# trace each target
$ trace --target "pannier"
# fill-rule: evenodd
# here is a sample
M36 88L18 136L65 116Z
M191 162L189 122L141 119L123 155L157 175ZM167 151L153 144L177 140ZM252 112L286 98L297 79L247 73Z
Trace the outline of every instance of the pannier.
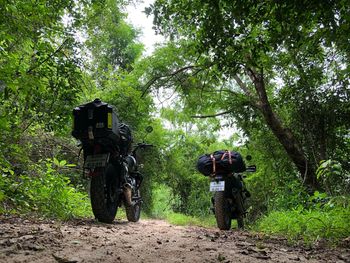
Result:
M246 167L242 157L238 152L223 150L213 152L212 154L205 154L199 157L197 164L197 170L204 175L207 176L215 174L221 174L219 173L225 174L234 172L235 173L244 172L246 169Z
M113 107L103 102L99 99L95 99L95 100L86 104L76 107L73 111L73 129L72 133L73 137L82 141L88 139L92 140L96 138L107 138L111 139L115 143L119 143L120 138L119 129L119 122L116 113L113 109Z

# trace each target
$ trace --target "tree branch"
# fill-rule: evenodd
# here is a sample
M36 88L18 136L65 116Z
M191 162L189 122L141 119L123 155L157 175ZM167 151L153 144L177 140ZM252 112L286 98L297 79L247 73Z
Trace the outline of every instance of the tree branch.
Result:
M170 73L162 75L156 76L150 79L144 86L145 89L144 90L141 96L141 98L142 98L153 84L157 81L164 78L169 77L173 77L180 73L190 69L194 69L197 68L197 70L192 74L194 75L198 74L201 70L208 68L209 68L214 64L210 64L206 66L196 65L192 65L186 66L182 68L176 70Z
M37 68L44 64L45 63L50 59L56 54L61 51L65 44L67 43L68 39L65 39L63 43L52 53L46 58L41 62L39 64L35 65L29 69L28 69L26 73L29 74Z
M232 113L233 111L233 109L232 109L222 112L214 114L208 115L194 115L190 117L192 118L212 118L227 114Z
M239 86L248 97L253 98L253 94L250 91L246 85L236 73L233 77Z
M167 74L156 76L151 79L145 84L145 88L141 96L142 97L144 96L149 89L156 81L166 77L172 77L176 75L181 72L186 71L186 70L198 67L199 66L192 65L191 65L178 69L175 71L168 74Z

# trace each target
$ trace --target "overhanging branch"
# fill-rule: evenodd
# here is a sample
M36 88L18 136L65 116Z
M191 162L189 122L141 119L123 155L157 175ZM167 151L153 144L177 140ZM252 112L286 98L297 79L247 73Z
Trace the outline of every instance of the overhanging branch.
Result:
M234 111L231 109L223 112L222 112L214 114L206 115L194 115L190 117L192 118L212 118L227 114L231 113Z
M199 65L192 65L186 66L182 68L176 70L170 73L162 75L156 76L150 79L144 86L144 90L141 96L142 97L143 97L154 83L159 80L165 78L171 78L182 72L186 71L190 69L197 69L192 75L194 76L198 74L201 71L205 69L209 68L214 64L210 64L205 66Z
M238 75L235 74L233 77L239 86L248 97L252 98L253 96L253 95L250 91L246 85L241 79Z

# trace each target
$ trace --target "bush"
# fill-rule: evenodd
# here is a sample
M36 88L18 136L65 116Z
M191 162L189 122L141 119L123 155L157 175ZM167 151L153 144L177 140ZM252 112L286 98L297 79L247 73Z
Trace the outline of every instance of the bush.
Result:
M153 207L151 216L153 217L160 218L165 218L168 214L172 212L171 208L173 203L174 203L174 199L172 198L171 189L165 185L163 184L155 184L152 186L153 190Z
M0 193L1 211L4 212L25 214L34 212L41 216L52 218L57 218L65 220L75 217L80 217L91 216L91 211L89 199L87 194L80 192L70 185L70 181L68 177L58 171L62 168L68 166L65 161L58 162L57 160L52 161L48 159L32 167L31 175L24 175L16 176L13 171L6 169L2 169L2 179L0 183Z

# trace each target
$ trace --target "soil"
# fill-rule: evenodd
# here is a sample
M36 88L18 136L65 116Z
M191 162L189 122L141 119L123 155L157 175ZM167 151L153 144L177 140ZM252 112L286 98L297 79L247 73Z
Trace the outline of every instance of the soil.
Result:
M227 231L221 231L215 228L189 227L175 226L160 220L141 220L135 224L122 220L117 220L112 224L103 224L91 219L63 222L32 220L17 218L0 218L0 262L52 262L57 263L92 262L124 262L128 263L153 262L262 262L350 262L350 244L335 248L330 248L324 245L316 244L311 248L289 245L284 238L268 238L260 235L234 229Z

